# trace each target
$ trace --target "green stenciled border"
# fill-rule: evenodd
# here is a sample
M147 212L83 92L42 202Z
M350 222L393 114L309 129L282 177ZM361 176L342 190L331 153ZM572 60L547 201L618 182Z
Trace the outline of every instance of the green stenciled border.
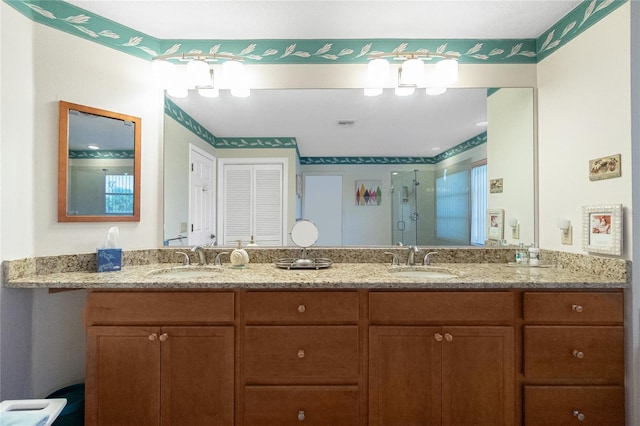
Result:
M166 96L164 98L164 112L187 129L215 148L216 146L216 137L203 126L194 119L177 105Z
M356 157L300 157L300 163L303 165L372 165L398 164L435 164L483 144L487 142L487 133L485 131L434 157L394 157L390 156L378 157L366 157L362 156Z
M536 39L334 39L303 39L295 40L273 39L249 40L220 40L158 39L60 0L2 0L7 4L34 21L147 60L159 55L186 53L226 53L242 57L248 63L275 64L323 64L328 63L345 64L366 63L368 55L383 52L398 52L409 51L447 53L460 55L459 63L480 64L508 64L537 63L629 0L585 0Z
M582 2L549 29L542 34L537 40L537 61L539 62L592 26L613 11L627 2L629 0L591 0Z
M134 159L134 150L70 150L68 153L68 158L73 159Z
M215 147L224 149L225 148L297 148L297 142L296 138L290 137L275 137L277 138L269 137L236 137L226 138L217 137Z

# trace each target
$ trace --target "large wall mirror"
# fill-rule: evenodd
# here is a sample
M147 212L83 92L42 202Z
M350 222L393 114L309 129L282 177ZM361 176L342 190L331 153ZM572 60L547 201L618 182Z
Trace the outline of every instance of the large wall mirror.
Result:
M448 90L444 95L432 97L418 92L409 97L398 97L390 89L378 98L363 97L362 89L283 89L253 90L249 98L234 98L222 92L219 98L203 98L194 93L187 98L170 100L218 138L219 145L216 149L187 130L169 115L165 115L165 243L180 245L188 243L189 207L188 203L189 149L188 139L218 158L246 155L251 157L276 156L276 149L226 149L224 138L261 138L295 137L301 157L323 157L326 161L292 167L290 182L302 177L302 191L289 191L289 203L296 206L296 215L316 222L320 233L317 246L385 246L403 244L464 246L480 244L469 239L471 210L469 187L473 168L486 161L486 174L479 185L486 189L486 204L479 209L499 209L504 211L504 238L509 244L530 243L536 240L534 155L535 145L534 92L532 88L459 88ZM442 233L445 220L439 212L439 207L452 198L466 199L466 204L462 205L451 227L458 229L461 220L465 221L465 238L452 238ZM356 181L381 184L382 202L378 205L356 205ZM376 164L364 163L332 164L334 157L364 158L385 157L420 157L434 160L405 164L392 160ZM338 217L322 212L317 218L310 215L306 204L314 199L323 207L339 209ZM325 225L333 230L340 228L337 238L329 241L324 239L328 232L320 222L323 217L330 218ZM444 194L461 175L465 180L454 189L464 193L454 198ZM489 189L489 180L500 181L503 185L494 192ZM305 178L322 180L313 190ZM488 121L486 128L477 126L477 121ZM515 221L518 225L515 234L509 224Z
M81 105L59 101L59 149L58 172L58 222L134 222L140 220L141 118Z

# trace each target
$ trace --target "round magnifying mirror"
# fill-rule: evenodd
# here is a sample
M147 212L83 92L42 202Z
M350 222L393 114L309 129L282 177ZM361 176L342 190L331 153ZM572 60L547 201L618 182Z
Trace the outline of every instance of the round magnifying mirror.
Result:
M303 219L296 222L292 228L291 233L291 239L293 243L300 247L309 247L313 245L317 240L318 236L318 230L314 223L308 220Z

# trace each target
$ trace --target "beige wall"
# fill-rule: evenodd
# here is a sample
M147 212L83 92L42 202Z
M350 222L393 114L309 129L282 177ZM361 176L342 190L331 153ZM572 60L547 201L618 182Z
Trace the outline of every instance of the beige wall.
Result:
M538 144L540 247L548 249L582 253L582 206L619 203L625 207L624 258L632 259L630 207L632 201L631 156L630 51L630 9L628 4L618 9L550 56L538 64ZM591 182L588 177L588 160L612 154L622 154L622 177ZM573 245L561 245L557 221L559 217L569 218L573 226Z

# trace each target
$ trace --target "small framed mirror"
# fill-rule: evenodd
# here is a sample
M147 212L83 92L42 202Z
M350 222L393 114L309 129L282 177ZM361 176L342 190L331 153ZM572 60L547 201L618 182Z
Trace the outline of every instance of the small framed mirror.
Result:
M59 101L59 148L58 171L58 222L139 222L140 216L141 118L81 105Z

